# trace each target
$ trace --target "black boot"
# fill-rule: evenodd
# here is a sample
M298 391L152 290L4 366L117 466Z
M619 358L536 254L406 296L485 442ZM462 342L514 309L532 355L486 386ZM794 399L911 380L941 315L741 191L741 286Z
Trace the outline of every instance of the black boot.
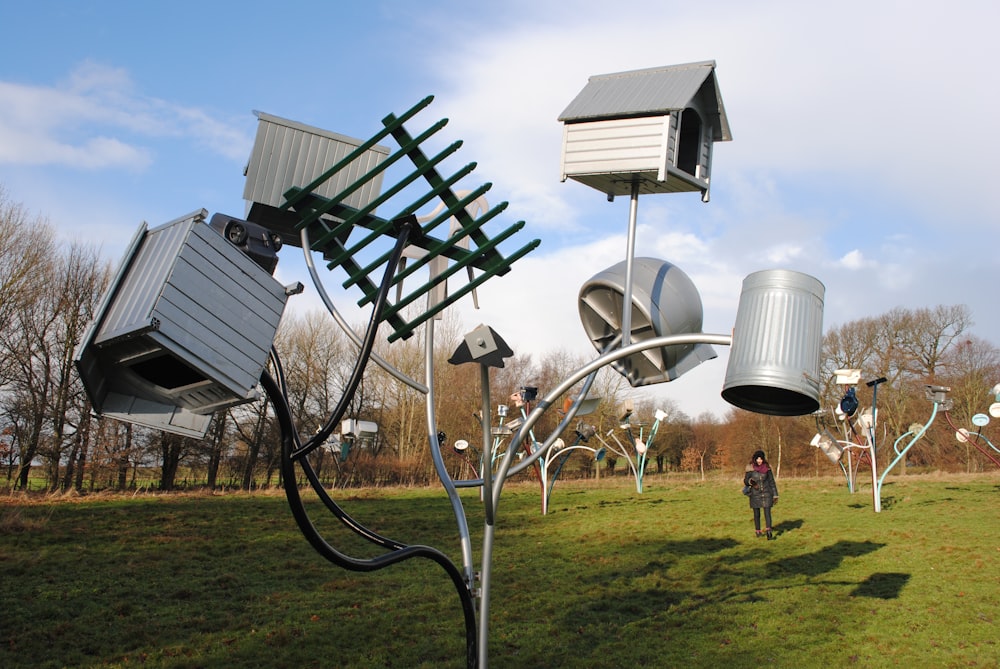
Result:
M773 534L772 536L772 531L769 527L766 531L767 540L769 541L774 539Z

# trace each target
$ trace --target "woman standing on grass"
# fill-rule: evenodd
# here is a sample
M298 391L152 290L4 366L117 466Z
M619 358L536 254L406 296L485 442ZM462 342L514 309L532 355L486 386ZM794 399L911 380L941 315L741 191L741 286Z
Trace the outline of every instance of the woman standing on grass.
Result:
M753 455L744 475L744 486L749 486L749 505L753 509L756 537L762 536L761 525L761 511L763 508L766 525L764 532L768 540L773 540L771 508L778 500L778 492L772 471L762 450L758 450Z

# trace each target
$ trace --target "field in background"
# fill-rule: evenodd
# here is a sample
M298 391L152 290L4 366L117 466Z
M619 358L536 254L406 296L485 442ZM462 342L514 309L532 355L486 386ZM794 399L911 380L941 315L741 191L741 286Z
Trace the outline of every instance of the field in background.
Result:
M870 489L850 494L841 478L780 480L781 496L775 511L777 541L754 539L751 515L737 481L700 482L667 476L650 479L641 495L628 480L558 483L547 516L540 515L537 483L507 484L499 509L492 589L490 667L790 667L997 667L1000 660L1000 474L976 476L905 476L885 484L882 514L873 513ZM464 667L464 632L458 598L442 569L419 559L373 573L349 573L323 561L300 536L281 494L53 498L0 497L0 667L21 667ZM440 489L334 491L349 513L379 533L401 541L436 546L458 559L458 536L448 502ZM325 516L316 505L317 519L336 546L359 557L376 554ZM464 491L478 561L482 516L476 491Z

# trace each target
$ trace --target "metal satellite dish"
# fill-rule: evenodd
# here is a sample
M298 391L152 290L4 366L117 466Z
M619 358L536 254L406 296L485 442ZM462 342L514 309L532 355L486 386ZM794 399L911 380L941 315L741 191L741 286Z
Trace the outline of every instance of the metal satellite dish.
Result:
M990 420L989 416L982 413L978 413L973 416L971 420L974 426L979 427L984 427L989 424Z
M955 434L956 439L961 443L967 443L970 438L970 434L968 430L964 428L960 428Z
M995 418L1000 418L1000 402L996 402L991 404L989 408L989 415Z
M666 261L645 257L634 259L631 293L631 311L627 319L623 309L628 283L626 279L627 265L625 260L593 276L580 290L578 303L580 316L585 330L597 351L603 352L618 345L622 339L624 323L629 322L629 341L635 343L662 336L701 333L703 317L701 300L697 289L689 277L679 268ZM715 351L708 344L686 344L648 349L613 363L612 367L626 378L633 387L671 381L703 362L717 357Z

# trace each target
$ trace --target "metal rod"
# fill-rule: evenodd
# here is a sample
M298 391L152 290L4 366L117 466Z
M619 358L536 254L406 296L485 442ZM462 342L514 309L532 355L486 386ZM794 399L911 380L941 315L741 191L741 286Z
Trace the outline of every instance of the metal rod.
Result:
M639 181L637 177L632 181L627 241L625 282L624 290L621 323L622 335L622 348L630 345L631 324L633 267L637 219L637 211L639 191Z
M426 414L431 454L435 469L450 501L459 531L463 566L465 570L467 586L472 590L474 579L473 560L471 544L471 536L465 511L452 479L448 472L443 459L437 434L433 377L433 357L434 331L433 322L429 322L425 330L425 382L428 388L425 398Z

